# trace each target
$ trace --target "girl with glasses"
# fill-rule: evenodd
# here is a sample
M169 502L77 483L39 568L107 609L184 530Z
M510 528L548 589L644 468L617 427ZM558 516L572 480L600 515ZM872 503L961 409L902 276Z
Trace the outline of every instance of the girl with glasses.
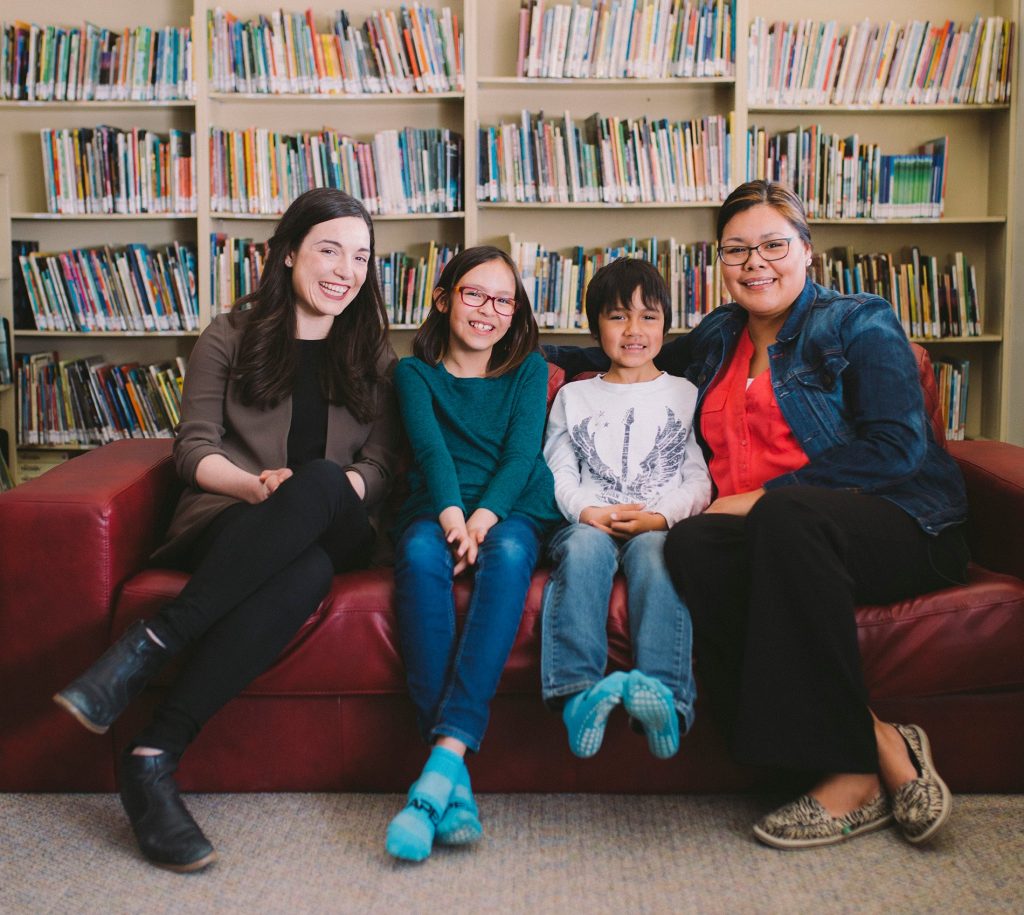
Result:
M935 835L952 810L949 791L935 770L927 737L920 726L883 723L869 708L854 616L856 604L893 602L966 580L967 551L962 533L967 498L958 467L932 435L913 353L890 303L874 295L838 293L810 281L811 238L801 201L789 188L775 183L754 180L733 190L719 211L717 232L723 279L734 301L715 310L693 332L665 346L655 364L692 380L698 389L698 423L717 497L704 514L679 521L666 535L665 558L674 583L692 614L698 675L739 762L794 770L807 779L807 793L757 822L753 834L766 844L789 849L831 844L897 822L906 840L919 844ZM603 365L594 353L549 352L570 374Z
M432 309L413 340L413 356L399 361L394 379L414 461L409 473L410 493L399 513L395 573L395 603L402 653L421 734L433 747L422 773L410 789L408 803L387 827L386 848L396 858L418 862L429 856L434 839L451 845L475 841L482 833L464 756L479 749L487 725L489 705L516 635L543 534L560 516L554 499L553 480L541 452L547 398L547 366L537 351L537 328L519 274L509 256L495 247L473 247L455 256L444 269L433 292ZM473 572L472 594L461 634L456 628L452 581L464 572Z

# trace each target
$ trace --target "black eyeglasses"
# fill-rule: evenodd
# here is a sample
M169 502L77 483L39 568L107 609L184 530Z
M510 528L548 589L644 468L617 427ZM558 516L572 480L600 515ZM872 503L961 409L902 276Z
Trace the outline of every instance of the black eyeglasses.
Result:
M517 303L515 299L504 296L489 295L476 287L464 286L458 288L461 300L465 305L475 308L481 307L488 301L492 302L495 311L500 315L508 317L514 314Z
M740 266L745 264L753 252L757 251L762 259L766 261L774 261L784 259L788 254L793 236L784 238L771 239L754 246L732 245L718 246L718 255L723 264L731 266Z

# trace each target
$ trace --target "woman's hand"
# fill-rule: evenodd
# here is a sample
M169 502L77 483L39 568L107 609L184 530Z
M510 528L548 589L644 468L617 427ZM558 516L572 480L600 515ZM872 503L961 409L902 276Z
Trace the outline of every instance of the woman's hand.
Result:
M478 543L469 533L463 511L457 506L449 506L440 513L439 522L455 559L455 565L453 569L453 577L457 576L469 566L475 563Z
M263 488L262 497L256 501L265 499L275 492L282 483L293 475L293 471L289 468L283 468L263 470L259 475L258 479Z
M719 498L712 502L706 510L707 513L718 513L739 516L746 516L759 499L766 494L763 487L756 490L736 494Z
M346 476L354 491L362 502L365 498L366 492L366 483L363 477L357 471L351 470L346 470Z

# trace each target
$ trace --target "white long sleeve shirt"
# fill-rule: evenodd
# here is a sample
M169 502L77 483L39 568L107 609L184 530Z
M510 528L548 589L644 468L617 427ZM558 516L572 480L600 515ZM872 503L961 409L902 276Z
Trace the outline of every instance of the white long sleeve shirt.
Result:
M628 384L610 383L599 377L568 383L559 390L549 414L543 454L554 476L556 501L565 518L576 523L586 507L622 503L643 503L647 511L662 513L670 527L681 520L704 510L711 500L711 479L692 426L698 390L690 381L663 373L653 381Z

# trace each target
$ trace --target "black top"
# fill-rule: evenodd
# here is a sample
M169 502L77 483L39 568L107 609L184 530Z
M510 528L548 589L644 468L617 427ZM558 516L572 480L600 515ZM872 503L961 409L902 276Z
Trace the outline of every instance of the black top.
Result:
M322 390L320 378L327 348L327 339L296 341L298 362L292 399L292 414L287 443L287 456L288 466L294 469L311 460L323 458L326 451L328 402Z

